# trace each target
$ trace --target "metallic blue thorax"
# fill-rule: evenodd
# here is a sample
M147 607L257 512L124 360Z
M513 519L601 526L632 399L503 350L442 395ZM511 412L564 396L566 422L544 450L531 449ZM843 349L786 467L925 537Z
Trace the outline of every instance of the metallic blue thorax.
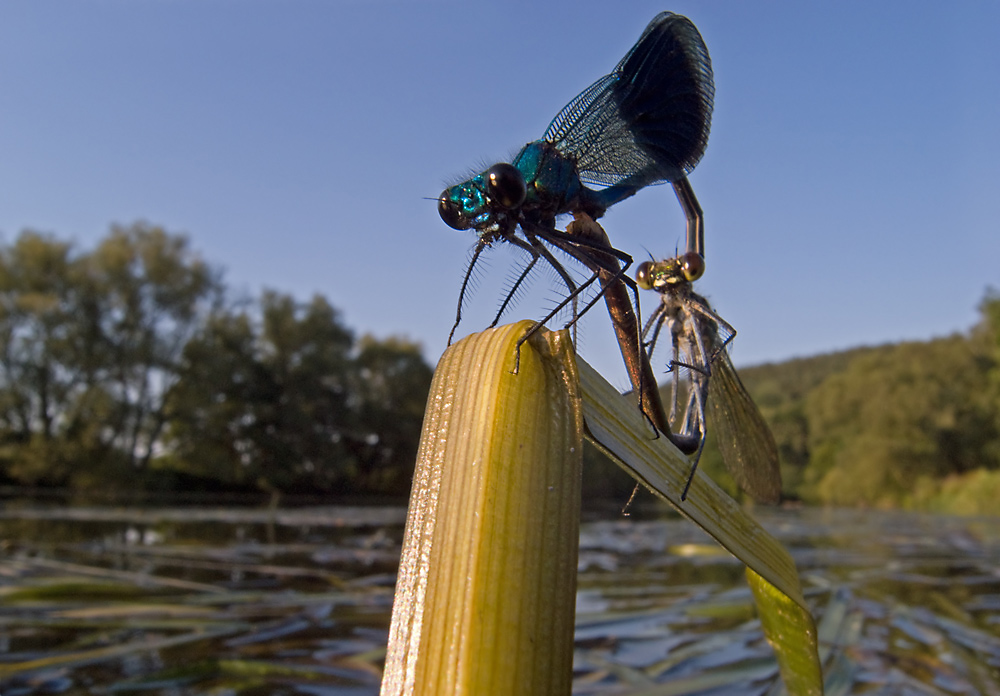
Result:
M514 159L512 163L523 175L527 186L527 194L522 210L526 219L551 227L557 215L579 208L580 203L579 198L584 189L572 161L557 151L553 144L540 140L526 145Z

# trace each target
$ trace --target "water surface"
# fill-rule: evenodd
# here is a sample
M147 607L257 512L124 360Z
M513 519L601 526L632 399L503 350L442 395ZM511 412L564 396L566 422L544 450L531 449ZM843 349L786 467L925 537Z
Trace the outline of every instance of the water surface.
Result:
M333 507L281 510L212 507L151 509L19 506L8 503L0 513L0 694L280 694L353 695L378 694L405 512L402 508ZM767 510L757 516L793 553L823 638L828 693L929 694L1000 694L1000 520L939 517L915 514L806 510ZM581 535L574 692L580 694L767 694L778 683L776 663L757 622L741 565L685 520L611 514L585 524Z

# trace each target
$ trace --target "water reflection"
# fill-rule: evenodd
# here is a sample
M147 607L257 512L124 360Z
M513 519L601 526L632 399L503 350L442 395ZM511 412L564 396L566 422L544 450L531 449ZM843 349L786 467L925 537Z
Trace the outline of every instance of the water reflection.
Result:
M55 693L227 693L378 694L405 511L398 508L313 508L305 510L9 508L0 511L0 692L4 695ZM767 511L758 517L793 553L820 624L829 693L1000 694L1000 521L852 511ZM762 694L777 682L777 668L757 623L741 565L682 519L613 518L585 523L581 538L574 690L579 694L701 693Z

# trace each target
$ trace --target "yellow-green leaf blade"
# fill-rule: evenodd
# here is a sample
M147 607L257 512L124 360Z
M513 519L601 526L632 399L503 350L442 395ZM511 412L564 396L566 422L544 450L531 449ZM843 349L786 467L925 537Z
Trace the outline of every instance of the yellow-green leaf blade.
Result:
M521 346L519 372L513 375L516 343L532 324L525 321L468 337L447 350L436 370L424 422L398 580L382 694L568 694L571 687L580 494L582 431L579 391L571 345L566 334L538 334Z

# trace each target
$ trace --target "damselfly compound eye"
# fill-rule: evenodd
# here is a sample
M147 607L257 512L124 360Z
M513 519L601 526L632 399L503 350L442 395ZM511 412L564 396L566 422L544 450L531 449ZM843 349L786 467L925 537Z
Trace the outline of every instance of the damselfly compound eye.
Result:
M468 219L463 213L459 204L448 196L449 190L445 190L438 199L438 208L439 214L443 221L450 227L457 230L463 230L468 229L471 225Z
M705 270L705 263L704 259L700 254L693 252L689 252L680 257L681 271L684 277L687 281L692 282L700 278L703 274Z
M501 206L507 209L511 209L521 205L526 198L527 188L524 178L519 170L509 163L499 163L489 168L486 172L489 197Z
M652 276L653 262L646 261L639 264L636 270L635 277L637 285L642 289L649 290L653 288L653 281Z

